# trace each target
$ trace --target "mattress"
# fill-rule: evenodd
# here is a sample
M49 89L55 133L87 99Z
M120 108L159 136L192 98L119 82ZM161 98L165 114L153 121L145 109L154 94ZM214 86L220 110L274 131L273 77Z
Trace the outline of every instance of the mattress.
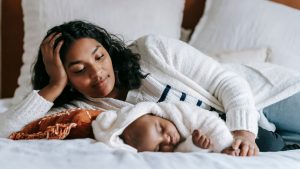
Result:
M102 143L89 139L63 140L14 141L2 138L0 141L0 169L7 169L20 168L24 169L28 168L33 169L51 169L55 168L74 169L81 169L86 168L91 169L106 168L110 168L114 169L119 168L141 169L154 168L178 169L189 168L216 169L222 168L223 169L251 169L255 168L274 169L287 169L285 168L293 169L300 168L300 150L293 150L281 152L276 152L260 153L259 156L251 157L235 157L223 154L194 152L190 153L163 153L151 152L137 153L114 149L110 148Z

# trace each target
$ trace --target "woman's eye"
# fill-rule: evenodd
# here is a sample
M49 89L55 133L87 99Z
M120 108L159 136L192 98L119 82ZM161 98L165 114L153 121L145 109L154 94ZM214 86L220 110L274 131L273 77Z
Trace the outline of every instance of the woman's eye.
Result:
M74 71L75 74L79 74L84 72L85 70L85 68L82 69Z
M103 54L99 56L96 56L96 60L98 61L102 59L104 56Z

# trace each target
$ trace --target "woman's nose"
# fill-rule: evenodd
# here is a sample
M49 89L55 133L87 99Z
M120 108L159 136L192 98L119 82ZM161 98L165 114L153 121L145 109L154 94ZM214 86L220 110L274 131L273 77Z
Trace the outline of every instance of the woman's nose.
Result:
M96 66L92 66L90 74L90 76L92 79L101 78L101 74L102 72L101 68L100 68Z

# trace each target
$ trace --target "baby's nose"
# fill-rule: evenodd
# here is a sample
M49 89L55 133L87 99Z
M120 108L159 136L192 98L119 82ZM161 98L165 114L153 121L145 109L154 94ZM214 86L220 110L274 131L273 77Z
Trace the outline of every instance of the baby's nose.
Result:
M168 134L164 134L164 143L165 145L169 145L171 142L171 138Z

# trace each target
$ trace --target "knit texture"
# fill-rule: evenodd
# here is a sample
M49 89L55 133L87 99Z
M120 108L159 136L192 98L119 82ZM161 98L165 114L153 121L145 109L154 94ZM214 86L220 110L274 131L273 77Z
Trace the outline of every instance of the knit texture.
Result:
M299 73L277 66L270 64L236 65L224 66L198 50L183 42L177 40L159 36L149 35L136 40L130 47L134 52L141 54L141 66L143 71L150 74L163 84L168 84L175 87L179 90L184 92L201 100L211 106L226 113L227 120L226 123L230 130L246 130L256 134L258 129L259 110L265 107L290 96L300 91L300 77Z
M7 137L13 132L21 130L25 125L44 116L50 109L53 105L54 104L46 100L37 93L37 91L33 91L23 100L18 104L17 104L12 107L6 112L0 114L0 137Z

